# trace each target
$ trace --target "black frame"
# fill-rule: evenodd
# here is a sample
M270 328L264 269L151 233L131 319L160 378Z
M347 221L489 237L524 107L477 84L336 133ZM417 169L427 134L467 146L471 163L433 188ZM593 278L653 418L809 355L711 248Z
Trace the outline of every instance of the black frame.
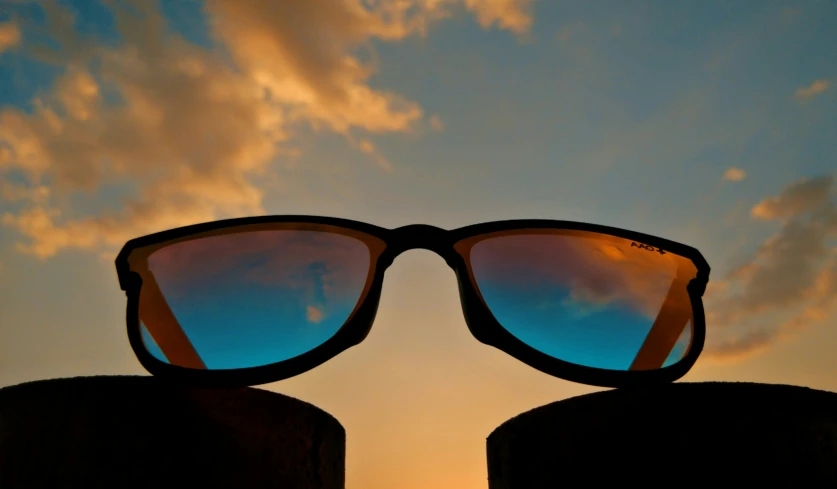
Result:
M544 373L570 381L601 387L636 387L673 382L686 374L696 362L704 346L706 328L702 297L708 282L710 267L699 251L689 246L647 234L601 225L570 221L535 219L510 220L481 223L449 230L423 224L416 224L390 229L362 222L340 218L298 215L274 215L221 220L172 229L133 239L126 243L115 260L120 287L127 295L127 324L129 341L139 361L148 372L163 379L201 387L224 388L265 384L293 377L319 366L349 348L360 343L369 333L377 312L385 271L401 253L414 249L426 249L439 254L454 271L457 277L462 308L467 326L477 340L502 351ZM234 227L278 223L304 223L339 227L376 238L385 244L377 259L365 297L349 320L327 341L314 349L295 358L264 366L230 370L200 370L171 365L152 356L143 345L139 323L139 294L142 283L141 275L130 269L128 258L135 250L202 233ZM481 300L469 274L467 259L456 250L455 245L463 240L490 233L523 229L555 229L593 232L640 242L691 260L697 270L697 276L689 282L687 288L692 308L693 339L688 353L682 360L670 366L654 370L615 371L578 365L555 359L528 346L503 328Z

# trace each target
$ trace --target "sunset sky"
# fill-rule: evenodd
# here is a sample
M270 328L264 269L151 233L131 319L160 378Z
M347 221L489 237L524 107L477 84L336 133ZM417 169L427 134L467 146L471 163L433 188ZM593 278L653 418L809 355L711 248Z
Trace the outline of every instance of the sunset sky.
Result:
M102 374L146 375L129 346L125 329L125 296L118 286L112 259L127 239L172 227L223 218L267 214L311 214L349 218L389 227L421 222L448 228L501 219L542 218L588 221L658 235L699 248L713 268L706 298L708 333L706 351L684 381L727 380L796 384L837 392L837 22L837 3L815 1L703 2L539 0L296 0L44 1L0 0L0 386L47 378ZM427 251L409 251L388 270L376 323L367 340L311 372L263 387L309 401L334 415L347 429L347 488L352 489L486 488L485 437L505 420L530 408L597 389L549 377L474 339L465 327L454 276L441 258Z

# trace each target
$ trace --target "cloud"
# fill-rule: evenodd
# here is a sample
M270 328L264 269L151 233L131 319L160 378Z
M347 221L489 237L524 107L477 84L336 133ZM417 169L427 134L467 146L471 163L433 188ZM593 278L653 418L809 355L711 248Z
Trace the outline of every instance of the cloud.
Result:
M337 304L354 305L366 283L370 272L370 251L367 245L357 239L334 233L328 226L307 226L305 230L267 225L257 229L249 225L247 232L210 234L201 238L177 242L153 251L147 258L148 268L164 291L166 299L170 301L207 291L207 284L223 284L231 290L250 290L254 287L266 290L282 290L286 299L299 298L301 307L315 306L324 319L329 309ZM144 258L143 251L129 257L129 262ZM140 264L133 269L144 274Z
M5 200L10 202L29 201L37 203L44 203L48 202L50 192L48 186L28 186L14 185L5 181L0 183L0 195Z
M21 33L17 24L10 22L0 23L0 53L11 49L19 44L21 39Z
M356 2L324 0L312 0L305 2L275 2L268 0L236 2L209 0L206 5L214 21L217 35L228 47L240 68L246 71L278 101L292 107L292 118L309 120L316 125L324 125L337 132L345 132L355 126L374 132L407 130L423 114L419 106L392 93L372 89L365 83L374 72L374 66L366 66L348 53L376 38L382 40L399 40L417 31L421 24L409 22L394 4L382 3L377 11L369 11ZM385 20L386 14L394 20Z
M563 232L559 235L532 235L522 238L516 236L491 238L475 245L470 255L478 280L487 283L515 284L522 290L530 287L545 290L556 285L570 290L569 300L579 305L598 307L614 303L651 318L657 317L680 266L684 275L694 277L697 271L691 261L670 253L661 253L632 246L633 241L615 237L606 237L585 232Z
M751 215L754 219L779 221L781 227L777 233L766 240L746 263L727 274L722 280L710 284L706 294L707 323L709 330L707 341L707 355L718 357L737 357L752 353L801 328L810 327L837 311L837 251L828 242L837 235L837 205L834 201L834 179L831 175L800 180L789 185L778 195L766 198L753 207Z
M739 168L731 167L724 171L723 180L727 181L738 182L743 180L747 175L745 171Z
M802 87L796 90L795 94L797 97L808 98L816 96L821 94L827 90L830 86L830 82L827 80L822 79L813 81L810 85L806 87Z
M375 151L375 147L373 143L367 139L363 139L359 141L358 146L360 150L366 153L372 153Z
M84 67L69 67L31 115L11 108L0 113L0 138L10 149L12 156L4 165L24 172L34 185L47 185L60 196L80 191L93 192L107 184L134 184L137 195L123 203L123 213L58 223L63 212L43 204L23 210L18 216L5 215L3 221L34 241L26 250L45 258L65 247L94 248L100 245L115 247L138 233L215 218L219 214L261 213L261 192L247 178L264 170L286 133L282 129L283 113L275 106L264 102L255 85L213 56L176 38L169 41L165 50L154 49L153 28L144 29L140 20L136 29L125 33L129 46L100 56L101 68L97 79ZM116 91L122 100L119 105L104 105L100 93L102 85Z
M313 306L307 306L306 311L306 316L308 321L315 324L321 322L325 317L324 313L319 309Z
M374 143L367 139L360 139L359 141L355 141L351 138L347 138L351 145L360 151L371 156L382 169L388 172L392 172L393 168L389 161L383 156L377 148Z
M507 29L517 34L523 34L529 31L533 22L531 10L533 0L465 0L466 7L474 13L480 25L484 28L495 26L503 29Z
M412 35L424 35L429 24L449 16L453 0L391 0L374 2L319 0L296 2L206 0L215 48L197 46L171 33L155 2L108 2L124 42L113 48L76 33L72 14L55 1L41 2L47 20L42 26L23 24L19 27L48 34L62 49L56 50L47 45L22 46L28 54L65 69L48 91L33 99L33 113L9 107L0 111L0 173L18 172L37 192L5 188L3 195L25 205L4 215L2 221L29 240L18 249L46 259L65 248L97 250L118 248L129 238L163 229L226 217L263 214L263 192L258 184L284 154L293 150L287 146L301 126L342 134L355 147L368 153L386 170L391 166L368 139L355 137L355 131L376 134L411 131L424 114L419 104L393 92L370 87L369 81L379 67L352 54L364 49L373 53L371 43L397 41ZM467 0L465 5L481 23L520 32L530 26L529 1ZM109 188L128 189L114 211L79 217L73 210L72 197L81 193L92 195Z
M829 205L832 194L833 178L829 176L813 179L805 179L788 185L780 195L766 198L751 209L751 216L758 219L767 220L773 220L798 217L808 211Z
M444 129L444 124L440 117L434 114L429 118L428 122L431 129L437 132L442 132Z

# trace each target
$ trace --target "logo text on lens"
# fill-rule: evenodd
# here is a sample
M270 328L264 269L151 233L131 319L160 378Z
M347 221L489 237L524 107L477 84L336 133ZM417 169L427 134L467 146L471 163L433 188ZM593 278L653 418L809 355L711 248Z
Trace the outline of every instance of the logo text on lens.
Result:
M662 255L666 254L666 252L660 248L655 248L655 247L640 243L632 242L630 247L635 247L641 249L651 251L655 251Z

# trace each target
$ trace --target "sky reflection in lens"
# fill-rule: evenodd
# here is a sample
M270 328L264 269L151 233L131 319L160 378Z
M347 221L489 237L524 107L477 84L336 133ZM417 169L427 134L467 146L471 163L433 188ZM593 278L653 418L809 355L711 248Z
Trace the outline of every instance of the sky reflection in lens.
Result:
M332 337L348 319L361 298L370 270L370 252L366 244L357 238L336 233L306 230L281 229L248 231L204 237L172 244L153 252L148 259L148 266L177 322L208 369L235 369L266 365L296 357L322 344ZM160 360L177 363L176 359L166 357L150 333L154 328L141 323L142 335L147 351Z
M691 262L672 253L664 252L624 239L579 231L554 231L526 234L502 234L477 241L471 249L470 260L476 284L486 304L501 325L522 342L550 356L579 365L614 370L628 370L648 335L674 281L679 266L689 266L693 278L697 271ZM684 329L674 347L662 365L671 365L686 356L692 335L690 321L670 326ZM677 304L690 309L690 304Z

